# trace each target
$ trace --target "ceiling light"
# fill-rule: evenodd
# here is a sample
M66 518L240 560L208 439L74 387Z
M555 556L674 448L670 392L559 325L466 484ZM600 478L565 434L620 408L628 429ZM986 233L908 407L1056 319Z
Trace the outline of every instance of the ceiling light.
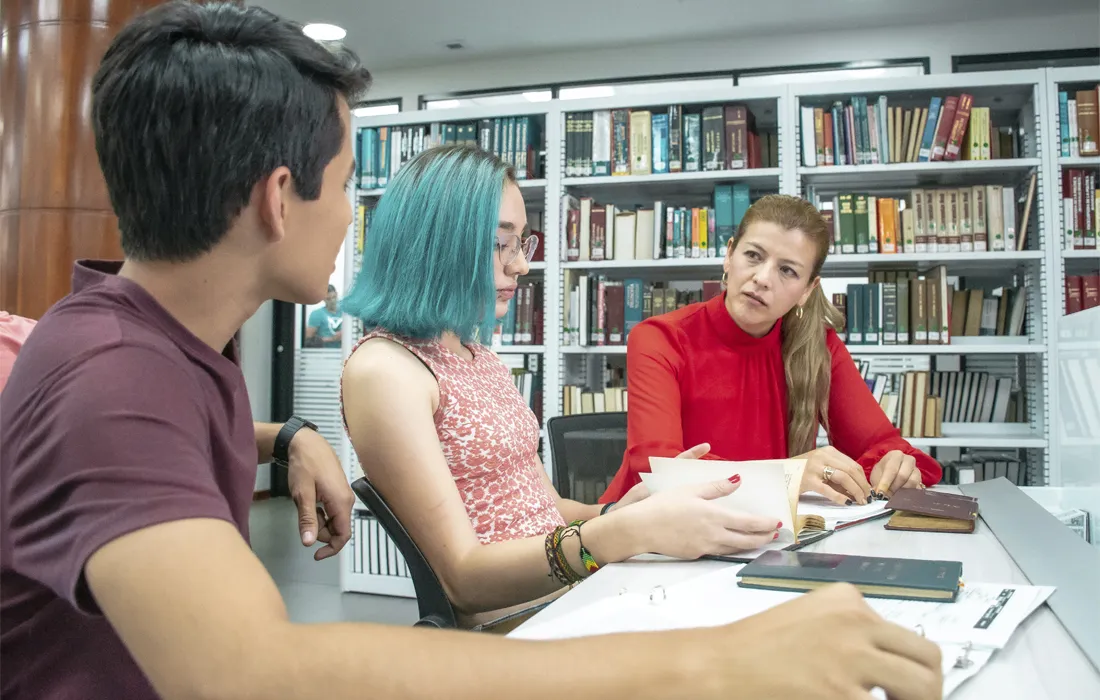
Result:
M614 87L607 85L597 85L595 86L587 86L568 88L562 88L559 92L559 99L564 100L592 98L606 97L610 97L615 94Z
M398 104L387 104L385 105L361 106L352 110L354 116L362 117L378 115L395 114L400 112Z
M460 101L456 99L451 99L447 100L430 101L425 106L430 109L445 109L456 108L461 105Z
M552 98L552 90L542 90L540 91L533 91L523 92L523 97L530 102L541 102L550 101Z
M346 35L346 30L341 27L332 24L318 23L312 23L304 26L302 31L305 35L318 41L337 41L343 39Z

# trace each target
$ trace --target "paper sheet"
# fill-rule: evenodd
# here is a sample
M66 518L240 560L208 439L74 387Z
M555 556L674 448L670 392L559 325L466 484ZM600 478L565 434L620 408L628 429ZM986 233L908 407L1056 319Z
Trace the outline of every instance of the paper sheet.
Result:
M790 513L790 503L800 486L806 460L792 459L738 461L688 460L650 457L651 474L640 474L652 493L659 488L669 488L668 484L683 485L726 479L734 474L742 475L742 485L737 494L750 490L754 500L760 489L774 489L776 469L782 469L784 492L788 504L784 512ZM834 504L822 495L809 491L798 496L797 514L802 515L820 515L826 522L826 529L833 530L837 525L855 522L879 515L885 510L886 501L874 501L865 505L842 506ZM740 508L746 496L729 500ZM781 542L788 545L795 539L784 540L781 535ZM786 515L782 520L786 523L792 516Z
M520 639L539 640L559 639L610 633L643 632L717 626L736 622L797 598L799 593L738 588L736 581L741 566L732 566L665 588L659 586L648 590L625 590L616 598L604 599L542 624L527 624L509 635ZM1053 593L1054 588L995 584L969 583L954 604L867 598L868 604L886 619L911 629L922 626L926 636L940 646L943 657L944 698L987 664L996 650L1004 647L1017 627ZM969 642L973 647L966 654L971 664L965 668L955 668L955 661L964 654L964 645ZM871 693L876 698L886 698L880 688Z
M787 497L784 469L781 464L760 464L751 469L745 469L734 472L724 470L724 476L700 477L700 472L694 469L676 470L664 470L653 473L640 473L641 478L651 493L655 493L697 484L708 481L728 478L732 473L741 473L741 486L730 495L714 500L724 507L745 513L762 516L783 523L777 543L792 544L795 540L790 502Z

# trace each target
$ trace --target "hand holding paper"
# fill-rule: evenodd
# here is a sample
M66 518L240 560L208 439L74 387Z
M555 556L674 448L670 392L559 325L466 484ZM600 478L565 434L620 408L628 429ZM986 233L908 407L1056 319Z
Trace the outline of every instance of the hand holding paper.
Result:
M802 463L797 460L780 460L753 462L685 462L660 458L651 458L652 473L642 473L641 477L650 492L654 494L717 480L736 474L741 477L739 487L716 499L715 503L730 513L754 515L769 519L773 524L780 523L778 543L794 543L796 536L791 496L793 480L794 501L797 501L799 479L797 473Z
M638 533L643 543L641 550L683 559L696 559L705 555L724 555L755 549L776 539L777 520L774 516L735 511L719 505L719 501L738 491L742 481L737 477L681 484L657 490L648 498L612 516L618 518L632 518L632 523L627 530ZM599 559L599 553L593 550L593 554Z

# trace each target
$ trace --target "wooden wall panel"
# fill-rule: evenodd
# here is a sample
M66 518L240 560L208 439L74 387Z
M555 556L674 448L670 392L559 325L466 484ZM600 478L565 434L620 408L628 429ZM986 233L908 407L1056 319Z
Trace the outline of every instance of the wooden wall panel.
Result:
M121 258L117 227L96 157L90 121L91 83L99 61L118 29L136 14L158 4L163 0L1 0L0 5L0 241L0 309L36 319L69 291L72 261L82 257Z

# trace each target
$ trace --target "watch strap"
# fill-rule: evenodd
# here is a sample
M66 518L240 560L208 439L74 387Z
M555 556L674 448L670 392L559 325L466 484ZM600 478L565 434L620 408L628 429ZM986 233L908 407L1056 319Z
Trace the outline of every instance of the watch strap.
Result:
M289 446L292 439L297 432L303 428L307 428L317 431L317 426L311 422L297 416L292 416L282 427L276 437L274 443L272 455L274 463L280 466L287 467L289 463Z

